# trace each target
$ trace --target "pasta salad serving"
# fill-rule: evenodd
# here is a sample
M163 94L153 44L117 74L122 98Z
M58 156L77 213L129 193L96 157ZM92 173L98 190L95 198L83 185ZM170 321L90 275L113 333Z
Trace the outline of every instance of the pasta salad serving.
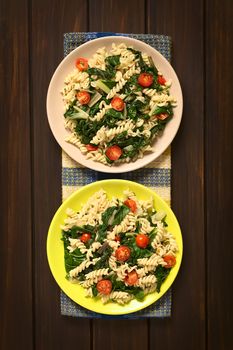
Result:
M110 166L126 162L133 162L143 157L145 153L153 151L152 145L162 133L168 122L173 118L174 108L177 104L176 98L169 93L172 81L158 70L152 58L145 53L121 43L117 45L113 43L109 51L104 47L97 50L91 58L77 57L74 61L74 69L65 79L63 88L61 92L64 105L64 118L65 128L71 132L65 141L78 147L87 158Z
M64 261L68 280L73 283L78 282L85 290L87 297L96 297L101 299L104 304L110 301L116 302L123 305L135 298L141 302L147 294L160 291L161 286L176 263L176 256L178 248L175 238L167 229L165 212L155 210L153 200L139 200L133 191L128 190L124 191L123 198L108 198L106 191L102 189L93 194L77 213L71 209L67 209L67 217L62 227L62 238L64 245Z

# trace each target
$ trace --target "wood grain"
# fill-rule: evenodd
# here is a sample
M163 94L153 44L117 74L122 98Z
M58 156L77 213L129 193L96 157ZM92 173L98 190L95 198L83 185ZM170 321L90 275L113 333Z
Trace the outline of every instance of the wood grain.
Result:
M148 349L148 339L147 335L148 329L148 321L144 320L113 320L97 320L93 322L93 349L96 350L109 349L113 350L126 349Z
M148 32L168 34L172 37L173 48L172 63L179 77L183 92L184 102L184 111L181 126L172 145L172 207L178 218L182 229L184 244L184 257L179 275L173 286L173 297L172 318L162 322L158 320L151 321L150 337L150 347L163 347L163 349L205 349L206 342L205 335L205 250L204 186L204 68L203 35L204 31L203 2L199 0L194 2L180 1L178 6L175 0L150 2L148 6Z
M44 0L1 0L0 5L0 78L1 117L0 140L1 144L0 163L1 206L0 283L0 349L61 350L77 347L84 349L148 349L231 350L233 346L231 327L233 304L230 297L233 284L231 265L232 229L232 210L233 148L231 107L233 74L232 65L233 8L231 0L198 0L192 1L160 0L111 1L52 0L48 2ZM54 71L63 56L63 33L73 31L101 31L167 34L173 38L173 65L181 82L184 98L184 113L180 129L172 145L172 207L180 221L184 240L184 257L180 272L173 287L172 317L168 319L138 320L89 320L60 316L60 291L49 270L46 254L46 241L48 226L61 201L61 151L52 135L48 125L45 106L46 95L49 82Z
M207 276L208 286L207 293L208 309L208 349L215 350L229 350L233 348L232 326L233 304L231 295L233 288L233 277L231 269L232 245L232 236L233 228L232 215L233 207L232 200L233 158L232 154L233 146L232 130L233 130L232 108L233 94L232 90L233 72L232 66L233 54L233 45L232 41L233 31L233 7L231 1L218 2L207 0L206 5L206 42L205 50L206 58L206 130L205 134L206 156L206 191L207 247Z
M82 339L82 349L89 349L91 341L90 332L90 324L89 320L62 317L60 313L60 291L49 270L46 254L46 240L49 224L55 212L61 203L61 150L50 131L47 120L45 104L48 85L54 71L63 57L63 33L74 31L83 31L87 29L87 9L85 2L76 0L67 2L54 0L49 2L49 7L47 1L33 1L31 9L31 95L33 126L33 140L34 160L33 164L34 180L34 240L35 274L35 314L36 320L35 349L70 349L74 347L75 339Z
M106 32L127 33L143 33L145 29L145 0L128 0L127 2L124 0L120 0L116 1L112 0L91 0L89 7L89 30L92 31Z
M1 149L0 168L1 202L0 210L1 214L0 276L0 349L32 349L33 343L32 273L31 230L31 170L29 95L29 78L28 74L29 64L28 31L27 8L27 1L21 1L21 4L11 1L1 1L0 16L0 28L1 32L0 49L1 64L0 68L1 126L0 131Z

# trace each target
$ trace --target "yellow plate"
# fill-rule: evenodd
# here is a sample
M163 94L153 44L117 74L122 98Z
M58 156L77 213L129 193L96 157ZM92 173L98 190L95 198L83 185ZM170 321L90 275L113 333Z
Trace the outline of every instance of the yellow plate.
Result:
M47 240L47 253L49 265L52 273L56 281L65 294L78 304L90 310L98 313L114 315L126 314L138 311L150 305L159 299L169 288L172 284L179 270L182 257L183 248L181 231L177 220L174 214L167 204L153 191L146 187L137 183L125 180L102 180L85 186L74 193L61 205L54 216L49 228ZM81 209L81 207L88 199L92 195L101 188L104 189L109 197L116 196L114 197L123 198L123 191L127 189L134 191L138 199L143 200L150 199L152 195L154 199L154 206L156 210L164 210L167 214L166 221L168 225L168 229L174 236L177 242L179 250L176 257L177 263L171 270L170 274L162 285L160 293L155 292L146 296L144 301L140 302L135 299L123 306L113 302L103 305L99 299L85 297L84 289L78 284L73 284L65 278L66 274L64 262L64 251L60 226L66 217L66 209L71 208L77 211Z

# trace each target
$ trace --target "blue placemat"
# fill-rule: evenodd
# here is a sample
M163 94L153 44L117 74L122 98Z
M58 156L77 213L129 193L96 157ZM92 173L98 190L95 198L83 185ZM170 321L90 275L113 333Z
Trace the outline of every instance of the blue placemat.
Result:
M161 156L144 168L130 173L121 174L121 178L137 182L153 189L170 205L171 168L171 153L169 147ZM171 288L157 302L142 310L128 315L113 316L96 313L88 310L80 306L74 302L61 291L61 315L89 318L106 318L123 319L121 318L132 319L158 317L167 317L171 316ZM104 36L115 35L128 36L143 41L158 50L169 62L171 58L171 41L170 37L164 35L144 34L101 33L95 32L87 33L68 33L64 34L64 54L65 56L77 47L86 42L93 39ZM113 177L105 174L101 174L92 170L85 168L73 160L63 151L62 154L62 188L63 200L65 200L68 196L79 188L87 184L103 178ZM114 178L118 177L114 174Z

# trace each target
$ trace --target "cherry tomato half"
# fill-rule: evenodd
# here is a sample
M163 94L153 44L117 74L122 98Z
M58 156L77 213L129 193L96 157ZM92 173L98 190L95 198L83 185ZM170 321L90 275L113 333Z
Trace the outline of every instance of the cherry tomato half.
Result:
M149 243L149 237L147 235L143 234L138 234L136 237L136 245L141 248L145 249Z
M148 73L141 73L138 78L138 82L141 86L145 87L149 87L153 83L153 79L154 79L152 74Z
M168 264L163 267L168 268L169 268L173 267L176 263L176 258L172 255L167 255L163 257L163 260Z
M111 104L113 108L114 109L118 111L122 111L124 108L124 101L119 97L114 97L111 102Z
M81 105L85 105L89 103L91 98L90 94L86 91L79 91L76 95L77 98Z
M125 278L124 280L127 285L132 286L136 284L138 280L138 275L136 271L134 270L129 273L128 274Z
M161 85L165 85L166 81L166 79L162 76L164 75L159 75L157 79L157 82Z
M156 115L157 119L162 120L163 120L167 119L169 115L167 114L169 113L163 113Z
M84 71L88 69L88 60L84 58L77 58L77 59L75 63L76 69L77 67L80 71Z
M89 233L83 233L80 239L83 243L87 243L91 238L91 234Z
M112 282L109 280L105 280L103 279L98 282L96 287L99 293L102 294L107 295L111 293L112 289Z
M125 246L124 247L123 245L118 248L117 249L115 253L116 259L119 261L123 262L129 259L131 254L131 251L129 247Z
M137 210L137 206L135 201L131 199L128 199L124 201L124 203L127 207L131 208L130 209L133 213Z
M117 145L113 145L113 146L108 147L105 153L108 158L113 161L116 160L118 160L122 154L123 153L122 149L118 146Z
M96 151L98 148L99 147L91 144L87 144L86 147L87 150L90 151Z

